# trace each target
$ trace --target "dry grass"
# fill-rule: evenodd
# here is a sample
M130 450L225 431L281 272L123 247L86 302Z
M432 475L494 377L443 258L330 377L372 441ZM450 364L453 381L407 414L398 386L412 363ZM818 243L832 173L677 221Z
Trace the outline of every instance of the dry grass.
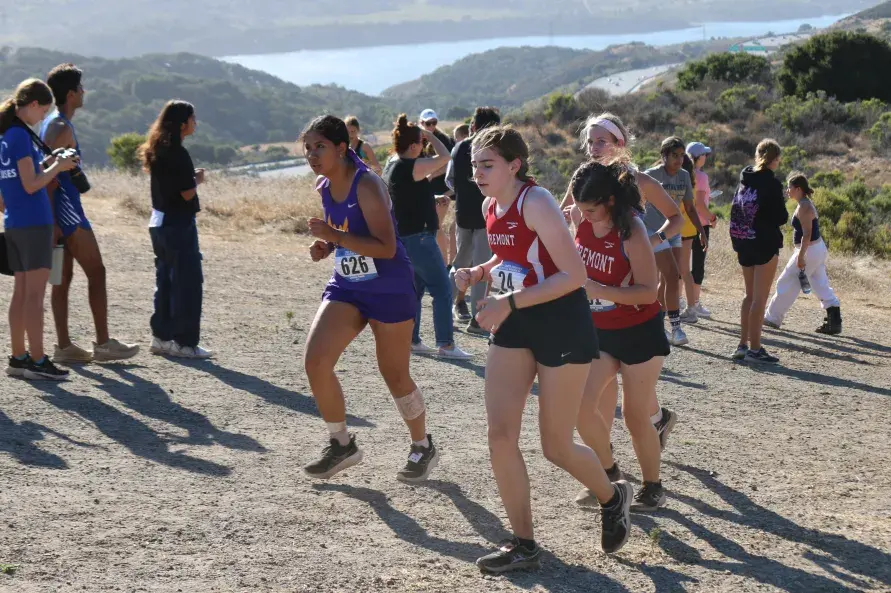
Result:
M311 176L286 178L216 177L209 176L207 183L200 187L202 214L199 218L201 226L224 231L259 231L306 232L308 218L322 215L321 204L318 193L314 189L314 180ZM150 215L151 207L148 176L142 174L135 176L113 171L97 171L90 174L95 189L90 195L91 199L116 200L128 210L146 218Z
M307 218L322 215L320 200L313 187L314 180L309 176L302 178L264 178L232 177L210 178L201 189L202 213L198 220L201 227L221 234L256 233L268 232L305 233L307 229ZM845 293L866 296L891 292L891 261L878 260L868 256L851 256L832 254L827 268L834 287ZM90 174L95 190L89 194L90 200L113 200L134 214L147 219L151 211L148 180L144 175L134 177L113 171L98 171ZM722 222L714 231L706 267L708 281L724 284L741 283L741 275L726 229L726 223ZM784 266L792 251L788 247L781 253L780 266ZM452 216L451 209L445 224L450 222Z

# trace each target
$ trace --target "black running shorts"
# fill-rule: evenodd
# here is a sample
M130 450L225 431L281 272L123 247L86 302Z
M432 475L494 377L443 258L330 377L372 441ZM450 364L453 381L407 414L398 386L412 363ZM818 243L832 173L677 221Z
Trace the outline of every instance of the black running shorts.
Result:
M567 364L588 364L599 355L597 335L591 317L588 300L584 289L579 289L557 299L513 312L490 338L489 344L505 348L521 348L531 350L536 362L547 367L557 367Z
M670 346L664 329L663 312L659 311L654 317L637 325L626 328L609 330L597 329L600 350L626 365L634 365L644 363L657 356L667 356L670 352Z

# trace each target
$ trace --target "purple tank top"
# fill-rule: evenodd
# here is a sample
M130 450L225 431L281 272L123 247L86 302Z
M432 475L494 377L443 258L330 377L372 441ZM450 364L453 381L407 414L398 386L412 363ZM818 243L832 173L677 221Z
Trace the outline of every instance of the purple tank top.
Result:
M364 292L392 294L414 293L414 272L404 246L397 233L397 243L395 256L390 259L371 258L357 254L341 246L337 245L332 256L334 260L334 273L328 284L339 288ZM325 220L331 226L339 230L360 236L370 236L370 232L358 201L357 188L362 175L366 174L370 170L364 164L357 171L347 197L343 202L338 202L333 199L330 192L330 181L326 178L321 178L316 188L321 192ZM396 221L391 208L391 219L396 230Z

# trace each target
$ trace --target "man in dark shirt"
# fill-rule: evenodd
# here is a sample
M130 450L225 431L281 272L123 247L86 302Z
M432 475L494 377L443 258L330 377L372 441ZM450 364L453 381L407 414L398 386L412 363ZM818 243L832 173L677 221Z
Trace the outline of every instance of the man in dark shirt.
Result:
M445 164L442 169L428 176L436 199L436 210L440 226L448 213L452 191L445 183ZM437 128L438 122L438 117L434 109L425 109L420 113L419 121L420 125L439 139L450 152L453 148L454 144L451 138ZM449 241L446 231L441 230L437 231L437 241L445 261L450 264ZM424 156L431 157L436 156L433 147L426 142Z
M484 197L473 179L473 172L471 164L471 147L473 135L487 126L500 124L501 119L497 109L490 107L478 107L475 111L471 125L471 136L456 145L452 152L446 175L446 183L455 191L457 235L457 253L454 259L451 275L456 300L452 310L456 321L469 321L466 332L478 334L488 333L478 325L475 319L476 303L485 296L486 283L475 284L471 290L471 305L469 310L463 293L459 293L454 283L454 271L461 268L466 268L482 264L489 260L491 256L482 209Z

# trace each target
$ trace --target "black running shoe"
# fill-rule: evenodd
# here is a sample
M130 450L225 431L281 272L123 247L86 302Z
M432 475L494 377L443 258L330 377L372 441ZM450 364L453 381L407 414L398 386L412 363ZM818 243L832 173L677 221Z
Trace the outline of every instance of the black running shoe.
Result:
M476 564L482 572L493 573L501 573L518 570L535 569L540 568L542 551L541 547L537 545L531 550L521 545L515 537L499 543L499 549L476 560Z
M471 334L485 337L489 336L490 332L480 326L476 319L471 319L466 328L464 332Z
M654 425L657 431L659 438L661 451L665 449L669 435L673 429L677 421L678 417L676 413L664 407L661 408L662 418Z
M771 355L762 347L756 351L749 349L745 356L745 362L761 364L775 364L779 362L779 358Z
M467 303L463 300L459 300L453 307L453 315L456 321L468 322L471 318L471 315Z
M666 497L664 489L660 482L656 483L645 481L642 487L634 497L634 501L629 509L633 512L652 512L665 505L666 501Z
M607 553L614 553L620 550L626 543L630 532L630 506L634 494L633 487L625 480L614 483L614 488L618 494L618 501L612 505L602 507L601 511L602 533L601 546L603 551Z
M397 479L403 482L414 483L426 480L430 472L435 468L438 463L439 457L438 451L433 442L432 437L428 434L429 447L425 448L417 445L412 445L406 466L397 474Z
M19 359L13 356L9 356L8 365L6 371L7 375L17 377L23 377L27 368L33 363L33 361L27 352L24 359Z
M607 469L606 473L610 481L614 483L623 480L624 476L617 462L615 462L612 468Z
M341 445L337 439L331 438L329 446L325 447L320 458L304 467L304 472L311 477L319 479L327 479L348 468L356 465L362 461L363 451L357 447L354 434L350 434L350 442L346 445Z
M30 380L54 380L59 381L68 379L69 371L60 369L54 365L48 356L44 356L42 361L38 362L31 360L30 363L23 373L24 378Z

